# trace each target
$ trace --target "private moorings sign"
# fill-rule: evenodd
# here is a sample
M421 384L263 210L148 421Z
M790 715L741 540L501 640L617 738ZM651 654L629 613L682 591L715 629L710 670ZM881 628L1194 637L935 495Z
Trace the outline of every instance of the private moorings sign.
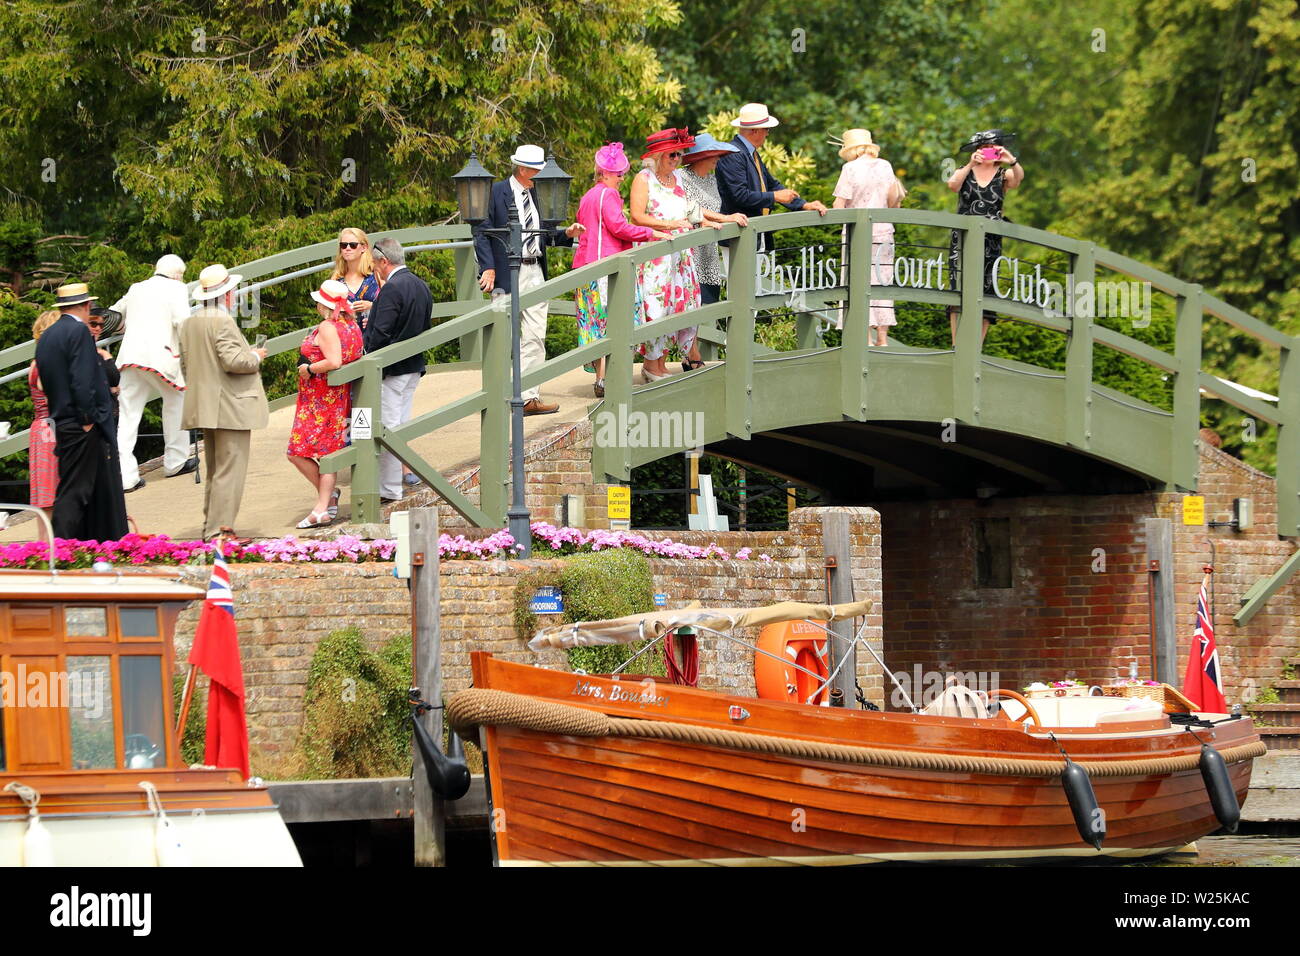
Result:
M1090 316L1133 317L1137 326L1149 323L1152 291L1150 283L1131 281L1082 281L1067 273L1064 282L1045 278L1042 263L1027 263L1015 257L999 256L994 261L992 281L994 297L1039 308L1049 317ZM840 284L842 258L827 254L826 244L800 247L797 262L781 263L774 252L760 252L757 258L756 294L791 296L834 288ZM950 263L946 251L932 256L895 255L890 263L891 243L873 243L871 282L873 286L948 291ZM838 253L841 247L831 246L832 253Z

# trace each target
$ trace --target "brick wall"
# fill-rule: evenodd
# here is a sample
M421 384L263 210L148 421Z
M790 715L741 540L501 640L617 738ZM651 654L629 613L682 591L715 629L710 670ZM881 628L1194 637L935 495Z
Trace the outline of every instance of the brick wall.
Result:
M1199 493L1205 495L1207 519L1227 520L1233 497L1253 497L1257 524L1250 532L1182 526L1180 494L1157 493L1115 496L1073 496L887 504L880 506L883 538L886 661L893 671L998 671L1002 686L1016 689L1032 681L1072 676L1095 683L1126 675L1129 661L1136 658L1141 676L1151 676L1144 518L1170 517L1174 532L1179 661L1173 684L1181 685L1202 565L1210 560L1209 538L1216 542L1216 631L1229 699L1239 700L1278 677L1283 657L1300 650L1300 581L1293 580L1248 626L1239 629L1231 622L1245 588L1276 569L1295 547L1277 538L1274 480L1220 451L1202 444ZM976 587L974 520L980 518L1011 519L1012 588Z
M301 727L307 669L318 642L332 631L355 625L374 650L396 633L410 633L410 606L405 582L392 577L392 564L296 564L234 564L231 569L247 689L249 730L255 770L265 773L292 750ZM716 534L689 531L671 535L674 541L701 546L714 542L733 554L744 546L754 549L751 560L651 559L655 590L667 594L670 608L697 600L706 605L759 605L784 600L824 601L825 575L821 538L822 513L834 510L849 513L855 596L877 602L864 634L879 650L883 617L880 608L880 517L869 509L802 509L793 513L790 531ZM562 651L533 653L513 629L514 592L521 574L559 565L559 560L538 558L530 561L445 561L440 564L440 612L445 690L449 694L470 684L469 651L485 650L505 659L555 668L567 666ZM700 686L753 695L752 651L735 643L700 641ZM195 605L181 615L176 634L180 662L187 656L200 609ZM880 702L881 676L865 654L858 657L859 680L870 699ZM192 583L205 584L202 568L186 571ZM758 634L741 634L752 643Z

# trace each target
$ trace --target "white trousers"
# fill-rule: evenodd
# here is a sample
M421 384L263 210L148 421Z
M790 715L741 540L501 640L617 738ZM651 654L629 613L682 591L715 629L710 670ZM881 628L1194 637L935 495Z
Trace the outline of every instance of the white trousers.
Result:
M520 357L521 373L525 373L545 363L545 343L549 306L544 302L538 305L521 310L521 342ZM521 265L519 273L519 292L522 294L542 284L544 280L540 264ZM540 388L522 390L522 398L525 402L540 397Z
M405 423L410 419L414 396L421 377L418 372L382 378L381 387L381 421L385 427L394 427ZM386 449L381 452L379 466L380 495L385 498L400 499L403 491L401 461L392 453Z
M120 373L118 439L123 488L130 489L139 482L139 468L134 453L140 421L146 404L153 398L160 396L162 400L162 424L165 443L164 474L173 474L183 467L191 454L189 432L181 427L184 393L167 385L155 374L127 366Z

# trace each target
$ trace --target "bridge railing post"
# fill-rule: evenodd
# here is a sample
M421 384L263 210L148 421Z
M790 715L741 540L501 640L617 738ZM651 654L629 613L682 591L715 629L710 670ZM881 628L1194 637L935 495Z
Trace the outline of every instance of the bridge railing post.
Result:
M1201 369L1203 308L1201 297L1202 286L1192 285L1177 298L1174 352L1176 368L1173 390L1173 436L1171 442L1171 485L1189 490L1196 489L1198 467L1197 439L1200 421L1200 404L1199 377Z
M849 295L846 309L843 315L840 362L841 413L850 420L865 421L867 416L867 379L869 372L869 351L868 346L873 228L870 212L866 210L857 213L854 221L849 227L848 268Z
M1279 413L1277 448L1277 468L1278 534L1288 536L1300 535L1300 468L1296 464L1300 459L1300 352L1295 348L1282 348L1280 352Z
M758 231L744 228L736 241L729 274L728 300L732 305L728 334L725 370L725 426L728 436L743 439L751 438L755 313Z
M508 457L512 387L511 378L511 321L508 296L500 296L494 301L492 322L483 327L481 345L482 351L481 382L487 401L480 415L480 464L479 473L480 509L495 521L505 524L510 480Z
M454 262L456 274L456 299L460 302L470 302L481 298L478 283L477 259L473 248L461 248L454 250ZM484 330L479 329L462 336L459 340L460 360L464 362L482 363L484 357L483 352Z
M607 338L609 349L605 373L605 397L599 415L611 415L616 428L598 427L593 430L593 475L629 482L631 476L631 450L621 425L627 421L626 415L619 415L620 409L631 410L633 370L632 331L635 323L636 267L624 258L617 262L617 269L608 275ZM617 439L612 445L609 438Z
M1091 441L1092 374L1093 366L1093 308L1085 308L1082 314L1074 308L1074 303L1064 302L1062 311L1068 316L1070 325L1065 357L1065 433L1068 444L1085 450ZM1094 247L1086 245L1071 257L1071 271L1075 287L1092 288L1095 278ZM1062 296L1069 296L1070 290L1068 283ZM1084 297L1084 304L1092 302L1092 297Z
M984 262L985 219L971 216L960 241L959 256L961 302L954 343L953 382L953 400L956 419L971 424L978 424L982 338Z
M382 369L373 363L357 381L353 398L353 409L364 409L370 418L370 434L358 436L353 429L352 442L356 452L350 496L353 520L360 523L373 523L381 520L378 456L381 450L378 440L383 433L381 381Z

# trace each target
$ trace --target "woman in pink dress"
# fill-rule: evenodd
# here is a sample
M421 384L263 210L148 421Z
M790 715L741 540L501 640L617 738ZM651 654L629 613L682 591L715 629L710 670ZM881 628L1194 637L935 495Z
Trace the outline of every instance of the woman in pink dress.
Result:
M879 146L873 143L870 131L863 129L845 130L839 155L846 161L834 191L834 208L898 208L906 192L888 161L879 158ZM871 280L873 285L888 286L893 284L894 242L894 225L890 223L873 223L872 230ZM874 300L870 302L868 346L887 346L887 328L896 324L893 300Z
M329 385L327 373L361 357L363 349L361 328L356 323L346 284L330 278L312 296L322 321L305 339L300 350L304 360L298 367L300 386L287 455L316 491L316 501L311 513L296 526L303 529L329 525L334 519L329 509L337 497L335 473L323 473L319 466L319 459L344 447L350 422L351 402L351 384Z
M30 504L51 513L58 486L58 466L55 454L55 436L53 422L49 415L47 399L42 389L36 364L32 361L28 375L29 391L34 411L34 417L29 433L29 484ZM33 341L37 340L59 318L60 312L56 309L40 313L33 326Z
M633 243L668 238L668 233L627 222L619 187L631 166L621 143L609 143L595 154L595 184L580 200L576 220L586 228L579 237L572 265L573 269L632 248ZM608 279L603 277L576 290L576 312L579 346L605 337L608 302ZM604 397L604 374L605 360L602 356L593 363L596 379L594 390L596 398Z

